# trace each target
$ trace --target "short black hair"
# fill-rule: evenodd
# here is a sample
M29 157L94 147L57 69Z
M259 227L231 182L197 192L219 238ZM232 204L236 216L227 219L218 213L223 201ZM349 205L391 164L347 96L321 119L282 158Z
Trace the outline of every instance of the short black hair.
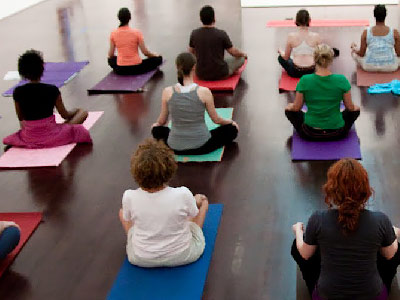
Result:
M42 55L42 53L36 50L32 49L27 51L20 56L18 60L18 71L21 76L29 80L40 80L43 74L44 70L44 61Z
M213 7L207 5L203 7L202 8L200 11L200 18L203 25L211 25L215 20L215 15Z
M128 24L131 19L131 14L128 8L124 7L125 8L121 8L118 13L118 18L120 22L120 26L124 26Z
M386 17L387 12L386 9L385 5L378 4L380 5L376 5L374 9L374 16L377 22L384 22Z

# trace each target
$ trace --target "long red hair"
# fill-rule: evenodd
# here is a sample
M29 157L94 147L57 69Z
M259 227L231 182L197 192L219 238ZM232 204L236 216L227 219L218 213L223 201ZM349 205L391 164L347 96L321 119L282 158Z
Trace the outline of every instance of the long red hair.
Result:
M327 176L327 181L323 188L325 195L325 201L331 209L332 205L337 205L339 216L338 221L341 226L344 233L349 233L355 231L358 225L359 217L373 191L369 184L369 181L367 172L359 162L353 159L342 159L331 166L328 171Z

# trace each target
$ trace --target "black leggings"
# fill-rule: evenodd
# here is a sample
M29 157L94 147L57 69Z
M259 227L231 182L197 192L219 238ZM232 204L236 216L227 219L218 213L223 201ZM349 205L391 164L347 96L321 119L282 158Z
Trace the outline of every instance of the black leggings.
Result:
M278 60L283 69L287 72L290 77L299 78L301 78L303 75L310 74L314 73L315 69L315 67L304 69L299 68L294 64L292 59L290 58L287 60L285 60L280 54L278 57Z
M209 140L205 144L200 147L195 149L181 150L174 150L175 154L182 155L198 155L205 154L209 153L230 143L237 137L238 131L236 127L231 124L227 124L219 127L210 131L211 136ZM167 142L170 131L169 127L163 126L157 126L152 128L152 133L153 137L158 140L163 140L168 146Z
M353 111L345 110L342 112L342 116L345 123L344 127L337 129L331 129L325 130L319 129L315 129L309 126L304 123L304 112L300 111L287 111L286 109L285 114L288 119L292 124L301 138L308 140L319 141L327 141L338 140L343 138L347 135L355 121L358 117L361 111Z
M115 55L114 57L108 58L108 62L109 66L113 69L116 74L121 75L137 75L149 72L150 71L155 69L162 64L163 58L160 56L156 57L152 57L145 59L143 59L141 63L137 65L127 66L118 66L117 63L117 58Z
M318 247L316 251L312 257L306 260L301 256L297 248L296 244L296 240L294 240L291 250L291 254L294 259L298 265L302 273L303 278L306 283L308 290L311 296L315 288L318 281L320 275L321 265L321 260L320 251ZM392 281L396 274L398 265L400 264L400 243L399 248L393 258L389 260L385 259L378 251L377 256L377 268L381 278L388 292L390 292L391 288Z

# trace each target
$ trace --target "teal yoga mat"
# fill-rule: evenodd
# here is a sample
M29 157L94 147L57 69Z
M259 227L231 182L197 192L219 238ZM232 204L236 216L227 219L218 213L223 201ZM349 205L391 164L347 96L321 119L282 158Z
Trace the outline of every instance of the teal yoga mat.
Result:
M221 161L224 151L224 147L223 147L207 154L199 155L175 155L176 161L181 162L210 162ZM233 108L216 108L218 115L226 119L232 119L233 115ZM207 112L205 112L205 121L207 126L210 131L220 126L214 123L210 118ZM170 123L169 126L170 128Z

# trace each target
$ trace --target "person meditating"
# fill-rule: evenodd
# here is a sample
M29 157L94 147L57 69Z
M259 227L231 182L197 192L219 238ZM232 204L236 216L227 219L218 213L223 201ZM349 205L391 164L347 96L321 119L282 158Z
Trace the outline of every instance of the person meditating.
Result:
M20 239L20 231L19 227L16 223L8 221L0 221L0 261L6 258L8 254L12 252L18 244Z
M163 142L152 139L148 139L138 147L131 160L131 173L140 188L133 190L126 190L123 195L121 208L119 214L120 220L127 235L127 244L126 248L128 259L132 264L143 267L172 267L191 263L199 259L205 249L205 240L202 229L208 208L208 201L206 196L199 194L194 196L187 187L179 187L175 188L168 186L168 182L173 176L177 168L177 164L175 160L173 151L166 146Z
M26 148L43 148L54 147L72 143L91 143L92 141L88 130L81 125L87 117L88 113L81 109L75 109L71 111L66 110L59 89L54 85L42 83L40 81L44 71L44 61L41 53L35 50L29 50L19 57L18 64L18 70L21 77L30 82L15 88L13 95L16 113L20 122L21 130L3 139L3 143L7 145ZM54 112L55 107L63 119L65 119L65 123L60 124L56 123Z
M307 10L302 9L297 12L296 17L296 25L298 30L289 34L286 45L285 52L278 50L279 55L278 60L283 69L292 77L299 78L306 74L310 74L315 71L314 50L315 46L321 44L321 39L318 33L316 33L309 31L309 25L311 20Z
M314 58L316 65L316 71L312 74L304 75L297 84L295 102L287 105L285 112L286 116L293 125L297 132L303 139L312 140L335 140L340 139L346 136L360 113L360 108L352 102L351 93L351 86L345 76L338 74L333 74L330 70L330 66L333 60L334 54L333 50L326 44L321 44L316 47L314 53ZM346 109L340 113L340 103L343 100ZM304 102L308 109L306 113L302 112Z
M198 86L193 80L193 76L195 71L196 59L191 53L180 53L176 59L176 65L178 72L178 84L165 88L162 95L161 111L157 122L153 124L152 130L152 134L155 139L162 140L178 154L187 155L196 155L205 154L213 151L232 142L236 137L238 133L238 125L234 121L226 119L220 117L216 111L212 94L208 88ZM207 111L212 121L217 124L222 125L217 128L209 131L205 122L205 111ZM170 130L166 125L170 113L172 124Z
M388 298L392 281L396 273L400 261L399 244L397 240L399 236L399 229L393 226L387 216L383 213L366 209L367 202L373 192L369 184L368 174L361 164L353 159L342 159L330 167L327 176L327 181L323 188L328 209L314 212L309 219L306 229L300 221L292 226L296 238L292 246L291 254L298 264L313 300L355 299L360 300L383 300Z
M108 63L117 75L136 75L145 73L155 69L161 65L163 60L161 55L149 51L145 45L143 35L138 29L129 28L129 22L131 19L131 14L128 8L121 8L118 13L118 18L120 22L120 26L111 33L110 40L110 46L108 54ZM138 49L148 58L144 59L140 57ZM118 51L117 56L115 56L115 49Z
M232 43L227 33L223 30L217 29L215 26L215 15L214 10L211 6L207 5L200 10L200 18L203 26L197 29L193 30L190 36L189 48L189 52L195 55L197 59L196 74L199 79L210 81L224 79L230 76L244 64L248 56L232 45ZM224 59L225 49L232 57Z
M374 9L374 16L376 20L376 25L365 30L362 34L360 47L358 50L356 44L352 43L351 47L352 55L358 65L364 70L370 72L393 72L397 70L399 65L400 47L400 36L398 31L385 25L386 9L384 5L376 5Z

